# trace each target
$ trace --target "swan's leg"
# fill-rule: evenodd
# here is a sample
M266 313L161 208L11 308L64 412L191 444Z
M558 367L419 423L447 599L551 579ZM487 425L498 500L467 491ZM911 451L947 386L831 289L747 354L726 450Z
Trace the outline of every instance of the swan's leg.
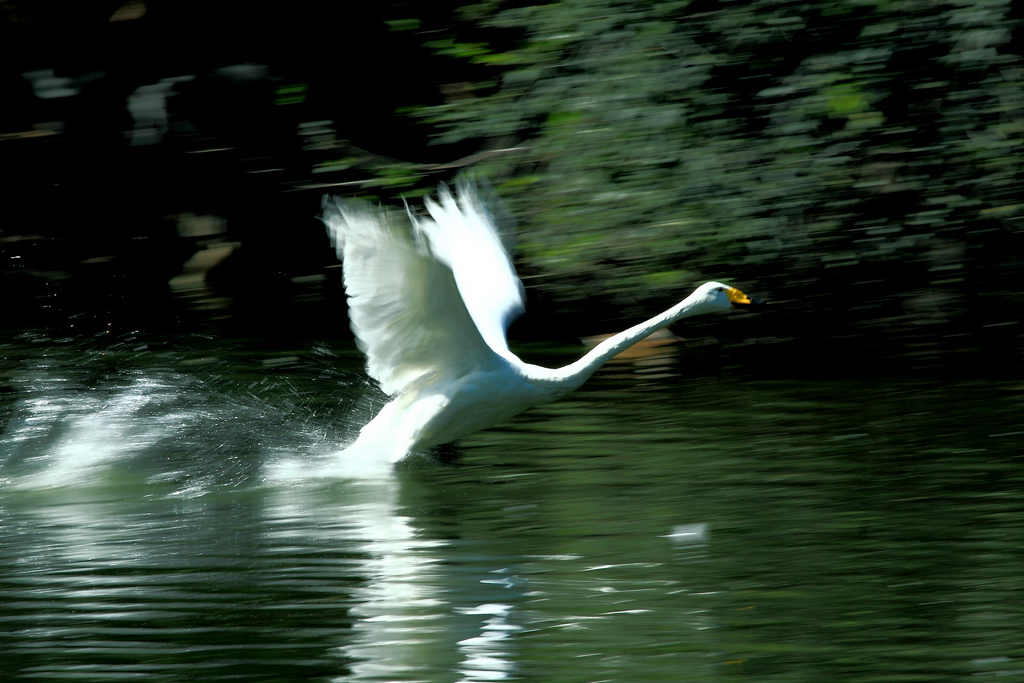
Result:
M435 394L419 398L407 405L397 421L395 437L397 443L404 444L402 453L393 455L392 462L397 462L418 448L435 445L438 425L436 419L447 417L444 412L450 401L445 395Z
M411 452L413 444L407 438L403 438L401 424L405 403L401 397L384 406L370 421L361 428L358 437L344 452L357 453L369 458L381 459L391 463L398 462Z
M361 429L359 436L349 449L385 457L390 463L397 463L419 448L433 445L437 442L433 439L439 427L437 419L447 417L443 411L450 401L446 396L436 394L418 398L408 394L399 397L383 407L377 415Z

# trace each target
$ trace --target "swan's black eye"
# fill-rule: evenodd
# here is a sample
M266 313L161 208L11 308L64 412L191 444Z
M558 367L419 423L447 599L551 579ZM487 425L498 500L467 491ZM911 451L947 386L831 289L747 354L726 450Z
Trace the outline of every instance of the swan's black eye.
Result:
M718 292L724 292L726 288L722 287L717 287L715 291Z

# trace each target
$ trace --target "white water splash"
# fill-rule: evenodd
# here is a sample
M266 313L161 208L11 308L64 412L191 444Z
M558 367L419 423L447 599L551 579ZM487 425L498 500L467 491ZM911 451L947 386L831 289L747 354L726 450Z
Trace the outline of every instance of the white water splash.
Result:
M141 453L173 434L183 418L173 407L162 411L154 408L174 402L174 388L159 378L140 376L133 379L128 386L115 393L63 390L46 392L39 396L29 395L18 407L19 418L12 422L8 440L31 471L12 482L19 488L52 488L96 483L103 469Z

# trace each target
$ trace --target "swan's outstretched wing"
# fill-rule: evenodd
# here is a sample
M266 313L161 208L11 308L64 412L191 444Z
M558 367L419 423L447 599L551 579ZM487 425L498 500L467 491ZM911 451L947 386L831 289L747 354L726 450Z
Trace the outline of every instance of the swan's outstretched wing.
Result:
M406 217L360 202L345 202L333 197L324 197L322 217L343 265L351 325L360 348L367 356L367 373L377 380L386 394L394 394L410 388L460 376L469 369L493 358L493 353L484 341L462 299L451 269L433 256L427 242L411 229Z
M466 179L457 183L457 200L444 185L439 189L439 203L426 197L425 205L432 219L413 218L418 228L428 237L432 253L451 269L466 308L487 345L499 355L509 356L506 335L507 325L522 313L524 307L522 286L496 227L495 222L476 185Z

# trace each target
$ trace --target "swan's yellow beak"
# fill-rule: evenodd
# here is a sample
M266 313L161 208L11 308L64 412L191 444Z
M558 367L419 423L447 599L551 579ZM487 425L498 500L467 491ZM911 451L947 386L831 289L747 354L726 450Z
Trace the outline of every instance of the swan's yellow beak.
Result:
M725 290L729 299L729 300L734 308L742 306L749 306L755 303L745 294L736 288L730 287Z

